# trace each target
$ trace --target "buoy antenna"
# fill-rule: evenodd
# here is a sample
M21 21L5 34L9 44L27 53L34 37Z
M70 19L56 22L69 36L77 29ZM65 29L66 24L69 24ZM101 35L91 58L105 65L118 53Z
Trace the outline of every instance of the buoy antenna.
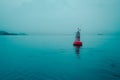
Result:
M77 30L80 31L82 30L78 27Z

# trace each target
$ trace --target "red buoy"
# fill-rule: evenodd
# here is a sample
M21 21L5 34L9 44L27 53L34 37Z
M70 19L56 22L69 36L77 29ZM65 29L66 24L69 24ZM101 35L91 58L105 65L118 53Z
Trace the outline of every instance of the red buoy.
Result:
M79 27L77 33L76 31L75 41L73 43L74 46L82 46L82 42L80 40L80 31Z
M77 46L82 46L82 42L78 41L76 41L72 43L74 44L72 45Z

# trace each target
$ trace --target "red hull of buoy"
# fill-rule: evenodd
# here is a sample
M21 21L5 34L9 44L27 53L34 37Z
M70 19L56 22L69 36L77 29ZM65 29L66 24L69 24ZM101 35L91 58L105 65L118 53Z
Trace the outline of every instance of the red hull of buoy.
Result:
M76 41L72 43L74 44L72 45L77 46L82 46L82 42L78 41Z

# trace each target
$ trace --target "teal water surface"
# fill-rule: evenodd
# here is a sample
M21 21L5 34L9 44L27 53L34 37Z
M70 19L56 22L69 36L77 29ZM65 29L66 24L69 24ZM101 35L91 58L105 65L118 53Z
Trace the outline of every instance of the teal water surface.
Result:
M83 42L83 46L79 48L78 47L74 47L72 44L74 40L74 35L42 35L16 36L0 36L0 80L120 80L120 39L119 35L96 35L92 34L94 35L82 35L81 40Z

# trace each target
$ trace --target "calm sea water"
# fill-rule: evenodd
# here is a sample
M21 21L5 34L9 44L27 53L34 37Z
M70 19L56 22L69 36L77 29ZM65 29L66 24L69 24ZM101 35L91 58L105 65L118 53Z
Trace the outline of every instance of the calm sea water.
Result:
M118 35L96 35L92 34L94 35L82 35L81 39L83 43L83 46L79 48L78 47L74 47L72 44L74 40L74 35L40 35L34 36L36 35L28 36L0 36L0 80L120 80L120 36Z

